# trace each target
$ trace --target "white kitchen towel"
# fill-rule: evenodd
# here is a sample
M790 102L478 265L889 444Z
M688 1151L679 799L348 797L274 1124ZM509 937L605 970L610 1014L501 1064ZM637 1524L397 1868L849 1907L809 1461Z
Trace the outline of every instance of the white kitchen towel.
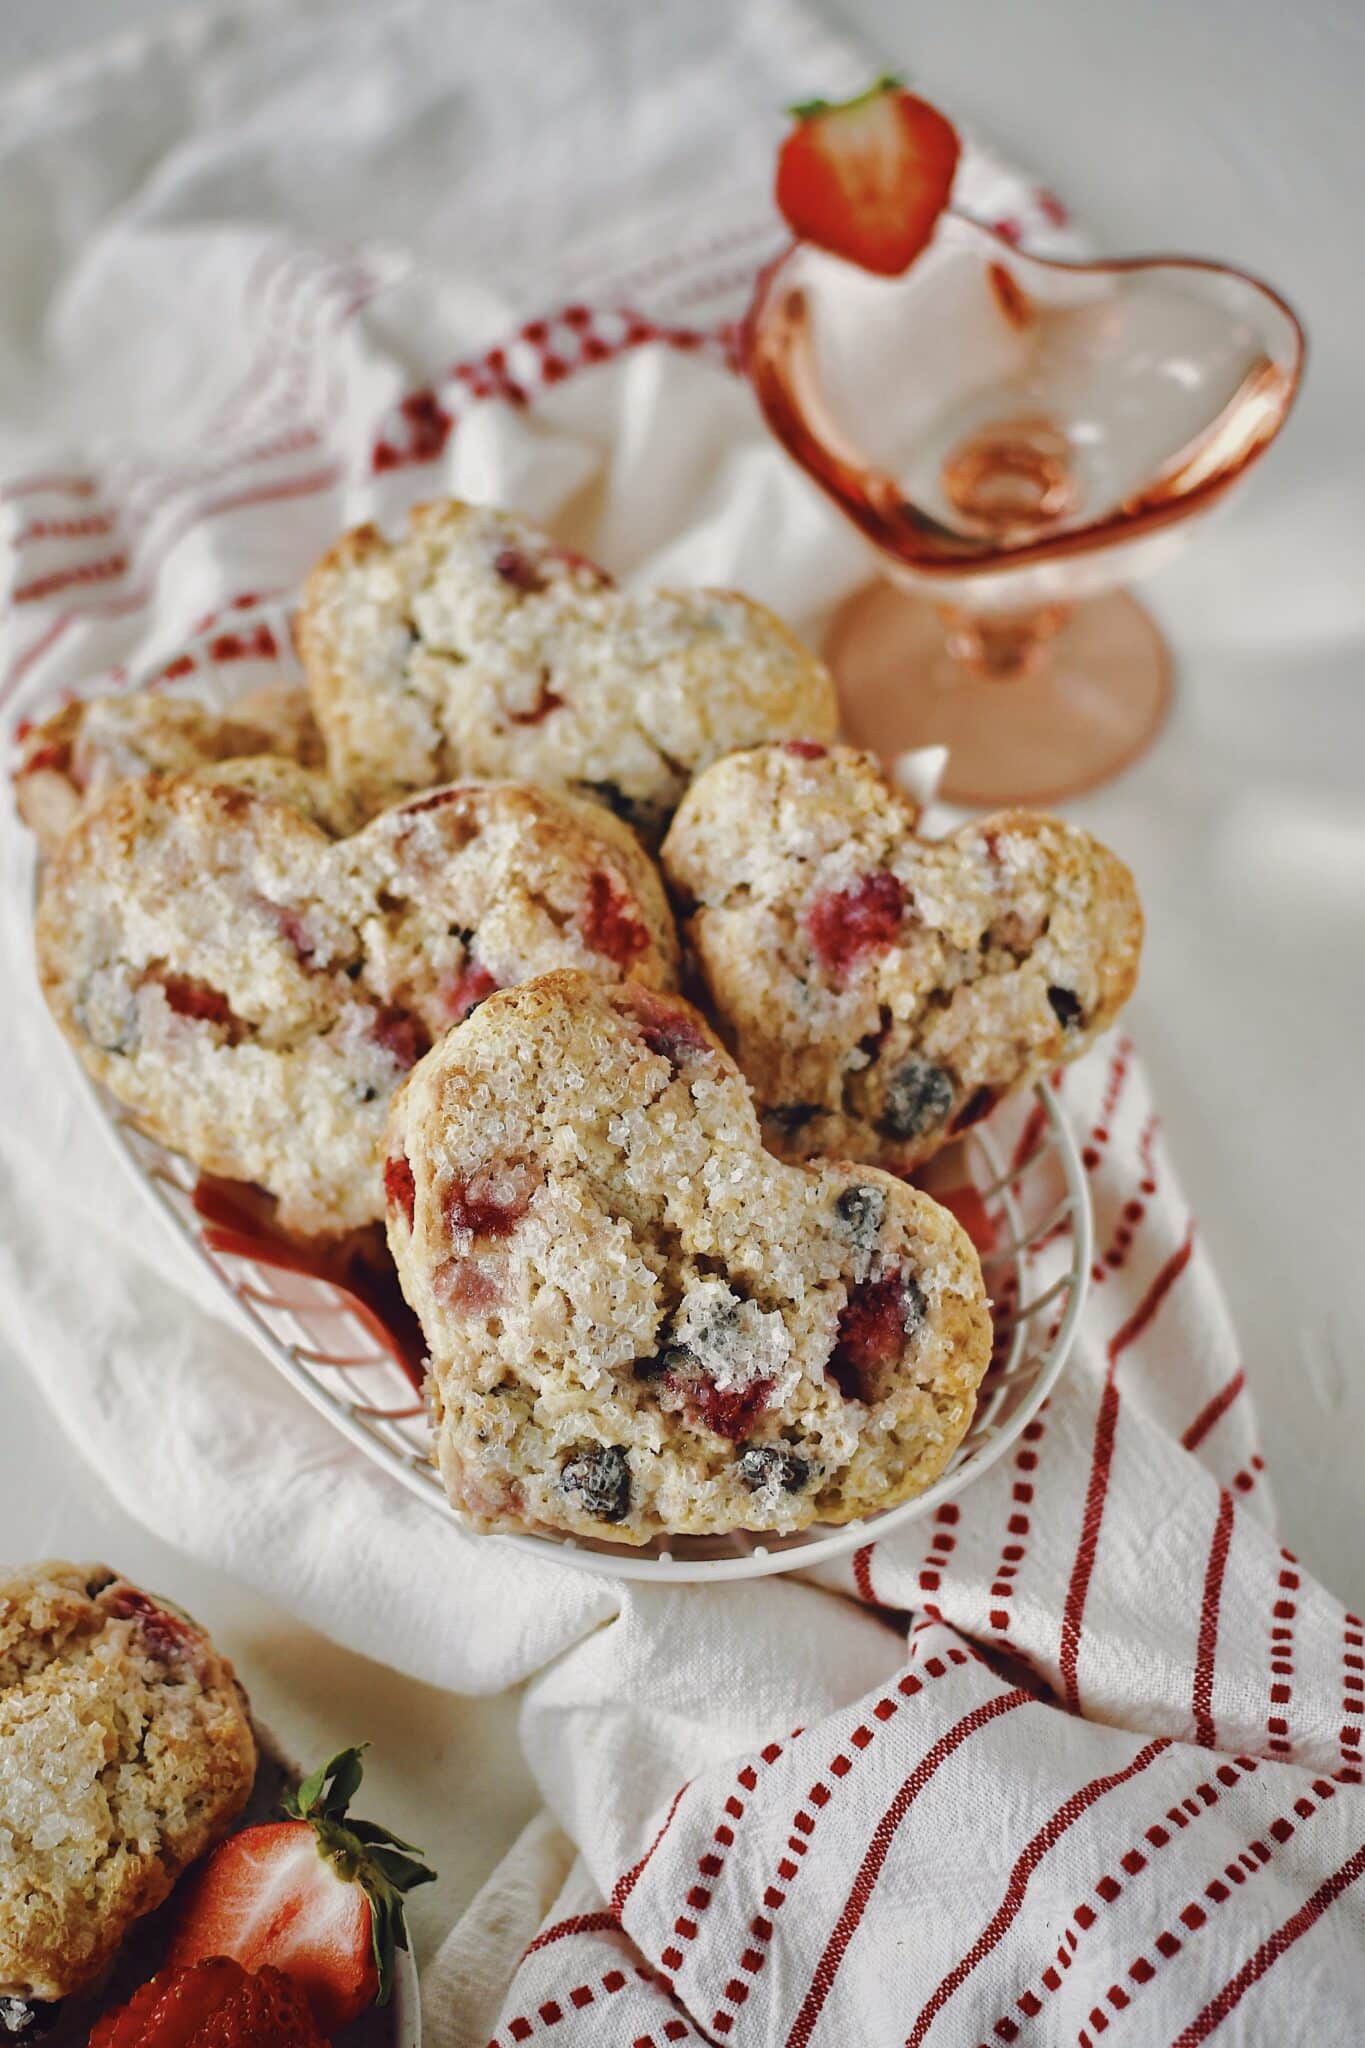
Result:
M522 2041L1001 2041L1291 2039L1306 2009L1331 2041L1365 1991L1359 1896L1361 1628L1276 1545L1232 1335L1126 1040L1104 1046L1062 1088L1090 1170L1100 1252L1073 1369L1023 1443L956 1504L812 1583L629 1591L470 1537L365 1463L279 1382L121 1177L36 996L28 954L29 847L4 820L7 1058L0 1076L0 1339L39 1381L74 1442L134 1513L357 1649L452 1689L493 1691L526 1677L525 1746L559 1831L544 1822L429 1971L427 2020L435 2042ZM808 626L865 573L860 548L764 438L734 364L734 321L755 268L778 239L764 191L781 101L850 85L872 67L816 15L779 3L411 5L300 5L204 18L0 93L6 719L154 674L175 690L270 672L274 605L338 529L445 490L521 507L630 578L738 582ZM1015 236L1066 245L1057 201L973 151L958 197Z

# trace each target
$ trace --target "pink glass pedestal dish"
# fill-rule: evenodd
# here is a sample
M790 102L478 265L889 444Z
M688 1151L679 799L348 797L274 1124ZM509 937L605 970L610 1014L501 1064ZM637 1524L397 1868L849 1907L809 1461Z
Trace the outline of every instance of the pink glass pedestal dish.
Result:
M749 374L774 436L868 539L881 575L837 614L827 642L849 737L891 759L911 745L948 745L946 796L971 803L1056 800L1107 780L1151 744L1170 702L1170 660L1153 621L1120 587L1163 561L1247 473L1284 424L1301 378L1305 341L1295 314L1268 286L1224 266L1170 258L1072 265L1025 256L989 229L950 213L904 277L879 278L799 243L761 278L748 321Z

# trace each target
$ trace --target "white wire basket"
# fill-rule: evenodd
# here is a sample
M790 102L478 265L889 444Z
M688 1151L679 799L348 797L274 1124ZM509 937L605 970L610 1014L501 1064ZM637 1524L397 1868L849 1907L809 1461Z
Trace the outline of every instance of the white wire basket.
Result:
M887 1535L960 1493L1005 1454L1046 1400L1065 1367L1087 1288L1092 1254L1092 1224L1087 1181L1071 1133L1051 1087L1040 1083L1030 1104L1009 1103L933 1163L931 1192L966 1194L996 1321L995 1349L971 1425L939 1480L913 1500L845 1526L818 1525L785 1537L739 1531L723 1537L672 1537L640 1548L549 1531L482 1539L514 1544L544 1559L605 1576L662 1583L728 1581L808 1568ZM250 1336L285 1379L356 1448L438 1512L454 1516L432 1462L426 1402L411 1357L402 1361L372 1308L336 1279L280 1267L265 1244L256 1249L237 1231L205 1216L196 1200L197 1169L141 1130L132 1117L70 1057L93 1109L134 1177L193 1256L207 1267ZM236 662L225 675L212 650L223 641L210 624L174 666L174 692L221 706L261 677L260 661ZM296 674L287 609L274 600L252 606L235 637L238 645L259 646L273 676Z

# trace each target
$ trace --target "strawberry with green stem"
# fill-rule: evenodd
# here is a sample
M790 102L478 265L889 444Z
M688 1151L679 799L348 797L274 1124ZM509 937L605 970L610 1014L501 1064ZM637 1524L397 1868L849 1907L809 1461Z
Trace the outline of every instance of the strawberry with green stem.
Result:
M172 1942L169 1963L183 1966L212 1956L227 1956L255 1971L269 1965L286 1973L304 1991L321 2031L333 2035L373 2003L385 2004L391 1995L396 1950L408 1948L403 1895L435 1877L413 1846L373 1823L351 1818L348 1809L362 1779L362 1749L342 1750L282 1801L283 1820L243 1829L214 1850L193 1882Z
M961 148L954 128L932 105L905 90L899 78L885 75L866 91L845 102L810 101L791 108L796 125L782 145L777 168L775 200L796 235L875 273L900 275L930 239L937 220L948 203Z

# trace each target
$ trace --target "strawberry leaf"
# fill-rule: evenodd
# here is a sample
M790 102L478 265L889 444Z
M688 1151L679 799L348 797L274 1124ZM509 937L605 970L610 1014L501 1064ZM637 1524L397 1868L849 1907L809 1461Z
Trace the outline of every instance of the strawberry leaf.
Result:
M435 1879L436 1873L420 1860L422 1851L376 1823L348 1818L347 1809L362 1781L364 1745L340 1751L282 1800L282 1812L313 1827L319 1851L342 1878L362 1886L370 1909L370 1935L378 1983L377 2003L387 2004L392 1992L395 1951L409 1948L403 1905L404 1893Z
M861 92L843 101L831 101L821 97L789 105L785 110L792 119L807 120L828 112L845 111L863 105L884 92L903 88L905 81L900 74L884 73Z

